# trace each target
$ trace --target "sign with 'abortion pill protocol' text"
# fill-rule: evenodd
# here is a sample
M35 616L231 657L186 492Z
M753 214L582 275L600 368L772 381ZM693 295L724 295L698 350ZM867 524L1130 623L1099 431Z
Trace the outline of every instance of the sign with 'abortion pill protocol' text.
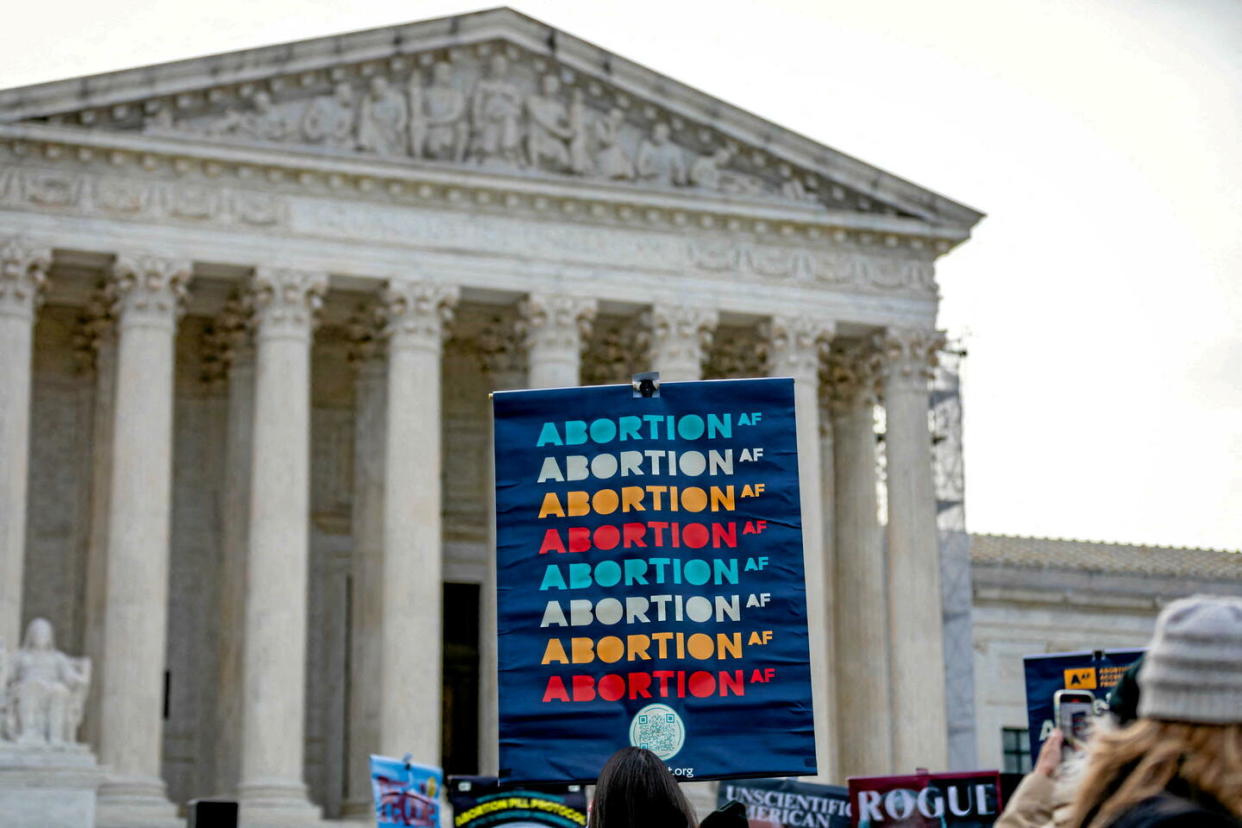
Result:
M816 770L808 652L793 384L788 378L663 384L657 397L643 398L624 385L495 393L493 397L495 440L500 760L501 778L517 781L593 781L610 755L626 744L649 748L683 779L815 774Z

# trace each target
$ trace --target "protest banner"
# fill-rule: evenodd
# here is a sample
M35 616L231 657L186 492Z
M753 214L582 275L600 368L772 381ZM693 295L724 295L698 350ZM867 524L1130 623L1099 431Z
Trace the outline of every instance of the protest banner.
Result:
M744 804L750 828L850 828L848 789L842 786L805 783L790 779L750 779L743 781L724 781L718 787L717 806L722 807L732 800Z
M453 828L497 828L504 825L520 828L527 826L544 826L548 828L581 828L587 823L587 808L585 792L581 785L542 785L537 788L527 787L501 787L496 777L468 776L453 776L448 779L448 792L453 811Z
M614 751L629 744L651 749L682 779L813 774L816 770L810 682L793 389L789 378L664 384L655 397L641 397L629 385L494 393L496 479L500 777L507 781L591 781Z
M999 773L995 771L975 771L960 773L928 773L900 776L851 778L848 782L852 824L858 828L873 828L877 826L911 826L915 828L936 828L947 825L969 828L992 825L999 815L1001 808Z
M1145 653L1142 648L1074 652L1024 656L1025 685L1031 757L1033 763L1042 745L1054 728L1054 696L1056 691L1064 689L1089 691L1096 697L1096 715L1105 712L1107 695L1125 671Z
M439 828L440 810L439 797L443 776L440 768L421 765L390 757L370 755L374 807L378 828L404 828L411 825L420 828Z

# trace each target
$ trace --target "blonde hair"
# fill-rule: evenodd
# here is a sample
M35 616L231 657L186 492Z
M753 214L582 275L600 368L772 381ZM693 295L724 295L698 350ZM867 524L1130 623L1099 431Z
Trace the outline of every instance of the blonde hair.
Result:
M1085 774L1075 799L1069 824L1073 828L1104 828L1136 804L1165 790L1172 781L1180 779L1193 790L1210 795L1236 817L1242 817L1242 723L1219 725L1187 723L1141 718L1122 730L1097 732L1091 741Z

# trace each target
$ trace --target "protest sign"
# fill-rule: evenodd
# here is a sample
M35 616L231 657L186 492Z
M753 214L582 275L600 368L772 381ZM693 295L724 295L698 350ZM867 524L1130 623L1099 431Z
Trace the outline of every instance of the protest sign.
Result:
M404 828L409 825L424 828L439 828L439 793L442 786L442 772L440 768L420 765L394 758L371 755L372 787L378 828Z
M496 476L500 776L507 781L591 781L614 751L628 744L652 749L682 779L811 774L816 770L811 699L792 379L665 383L656 397L638 397L629 385L495 393L494 397Z
M947 825L969 828L992 825L999 815L1002 805L1000 798L999 773L995 771L977 771L961 773L927 773L903 776L852 778L848 780L852 824L858 828L873 828L877 826L913 826L917 828L936 828Z
M587 809L585 792L581 785L541 786L537 789L529 787L501 787L495 777L465 776L449 777L448 791L454 814L453 821L454 828L496 828L503 825L512 828L527 828L531 826L544 826L548 828L581 828L587 823Z
M1038 755L1039 749L1055 727L1054 714L1054 694L1061 689L1090 691L1096 698L1096 714L1106 711L1106 697L1123 673L1141 657L1145 650L1138 648L1073 652L1023 657L1030 747L1033 762Z
M743 781L725 781L718 786L717 806L721 807L734 800L745 804L749 828L850 828L848 789L842 786L805 783L789 779L751 779Z

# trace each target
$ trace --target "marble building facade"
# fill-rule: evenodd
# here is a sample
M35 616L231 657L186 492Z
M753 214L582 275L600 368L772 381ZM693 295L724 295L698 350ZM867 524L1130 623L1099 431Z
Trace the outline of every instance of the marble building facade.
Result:
M665 380L771 375L795 377L820 778L949 764L952 699L946 699L937 488L932 472L929 377L944 340L936 331L935 260L966 239L981 214L509 10L498 10L0 92L0 525L0 638L12 643L28 618L52 619L64 650L89 655L96 669L82 733L107 771L97 799L100 825L170 822L176 803L211 794L238 795L248 825L359 816L369 800L366 753L406 754L462 772L495 770L494 608L491 604L488 391L626 381L634 371L658 369ZM876 411L883 411L883 485L877 483Z

